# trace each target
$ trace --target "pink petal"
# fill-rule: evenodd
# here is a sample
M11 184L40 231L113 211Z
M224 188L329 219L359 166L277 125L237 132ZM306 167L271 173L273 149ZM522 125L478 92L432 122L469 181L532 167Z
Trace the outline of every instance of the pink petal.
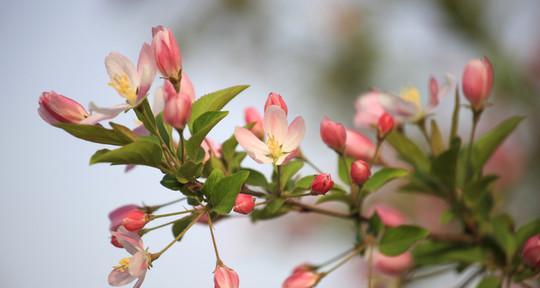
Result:
M125 205L118 208L110 212L108 216L111 222L110 228L111 230L115 230L119 227L121 223L123 218L131 211L135 209L139 209L141 208L137 205L133 204L128 204L130 205Z
M109 285L114 286L123 286L130 283L131 282L137 278L133 276L126 270L122 271L115 269L113 270L112 270L108 277L108 281Z
M289 126L285 139L284 139L282 148L284 152L291 152L297 148L302 140L304 136L305 132L305 125L304 121L302 117L298 116L293 121Z
M126 104L121 104L111 107L99 107L92 102L89 106L89 108L91 115L85 119L80 122L80 124L93 125L105 120L112 119L121 113L131 108L130 104L124 103Z
M139 103L143 100L147 93L154 79L156 74L156 70L155 63L153 56L153 51L151 47L148 43L144 43L141 49L138 61L137 70L138 75L139 79L138 96L137 103Z
M456 83L455 82L455 77L451 74L446 74L444 80L444 82L440 86L437 93L435 97L433 97L437 99L430 99L430 101L428 105L427 106L426 112L429 113L433 111L438 105L442 98L443 98L453 91L455 88Z
M287 116L285 112L281 107L274 105L269 106L264 115L264 129L268 136L274 138L278 143L282 143L285 139L288 129L287 120Z
M196 96L194 87L191 80L190 79L186 73L182 72L182 77L180 85L180 92L184 93L190 96L192 102L195 101Z
M389 94L385 94L381 93L380 96L379 101L383 108L387 111L394 116L398 118L405 119L416 116L421 111L418 111L419 108L415 104L405 100L397 96Z
M153 110L155 115L157 115L162 112L163 112L165 105L165 96L163 88L163 86L157 88L154 93L154 100L152 110Z
M131 232L126 229L121 225L117 230L111 233L118 241L129 253L133 255L140 251L144 250L144 246L141 238L137 233Z
M246 151L253 159L259 163L269 163L273 161L267 156L269 154L268 147L248 129L241 127L237 127L234 133L239 145L243 147Z
M136 277L140 277L144 275L148 269L149 264L148 263L148 258L146 254L146 251L139 251L133 255L130 260L129 267L129 272L132 276Z
M142 286L142 284L144 281L146 274L147 273L143 274L141 277L140 276L138 280L133 287L134 288L138 288Z

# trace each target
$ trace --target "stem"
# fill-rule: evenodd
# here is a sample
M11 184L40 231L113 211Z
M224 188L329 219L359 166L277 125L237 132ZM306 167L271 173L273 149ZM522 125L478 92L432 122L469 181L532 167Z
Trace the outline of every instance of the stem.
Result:
M478 269L478 270L474 272L463 281L458 287L459 288L466 288L470 283L484 272L484 269Z
M185 162L184 147L184 140L183 129L177 129L177 131L180 137L179 146L178 148L180 155L181 162L183 163Z
M370 248L368 252L368 288L370 288L372 287L373 269L373 248Z
M339 262L327 271L321 273L321 279L323 278L343 265L349 261L353 258L359 253L363 250L364 246L363 245L359 245L361 246L358 246L344 258Z
M281 195L281 166L279 165L274 166L276 167L277 181L276 193L277 197L280 197Z
M425 124L425 119L423 119L418 122L417 121L417 126L421 132L426 141L429 146L431 146L431 141L430 137L427 132L427 130Z
M163 204L151 206L145 206L146 211L150 214L164 207L172 205L187 199L187 197L183 197L169 202L167 202Z
M177 235L173 241L172 241L165 247L160 251L156 253L151 255L152 261L156 260L157 259L165 252L170 248L183 237L188 230L205 214L203 213L199 213L182 232Z
M140 236L142 236L154 230L170 225L179 220L177 219L172 221L171 221L154 227L142 229L140 233L139 232Z
M289 200L286 202L290 205L300 208L299 212L311 212L339 218L346 219L352 219L353 215L324 209L299 202L293 200Z
M353 247L333 257L317 266L318 267L323 267L335 262L340 259L344 257L350 253L354 250L358 248L357 247Z
M467 162L466 160L467 166L467 173L468 177L471 177L472 171L472 163L471 159L472 155L475 136L480 117L482 113L482 110L476 110L472 109L473 117L473 124L469 140L469 147L467 155Z
M305 157L303 157L302 160L311 167L317 172L319 173L323 173L323 171L319 168L315 164Z
M370 161L370 167L373 166L373 165L377 159L380 152L380 149L384 140L380 138L377 139L377 144L375 152L371 160Z
M191 213L197 211L197 209L190 209L192 210L188 210L177 212L169 213L156 215L152 215L150 216L150 220L152 220L165 217L174 216L178 215Z
M216 242L215 237L213 230L213 225L210 214L208 216L208 224L210 231L212 242L216 258L216 265L220 265L222 262L221 257L220 259L219 253Z

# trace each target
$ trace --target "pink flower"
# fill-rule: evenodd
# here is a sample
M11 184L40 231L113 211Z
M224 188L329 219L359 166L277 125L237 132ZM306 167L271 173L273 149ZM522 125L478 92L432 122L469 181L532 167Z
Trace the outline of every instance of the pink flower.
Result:
M381 137L385 137L394 127L395 123L394 119L390 114L385 112L385 114L384 112L380 118L379 118L377 127L378 131L378 136Z
M189 96L193 103L194 102L196 98L196 94L194 86L191 80L188 75L184 72L181 73L182 77L180 85L180 92L189 95Z
M253 132L245 128L239 127L235 128L235 136L240 145L246 150L249 156L259 163L273 163L280 166L291 153L298 148L300 143L304 136L305 130L305 125L302 117L296 117L287 127L287 116L285 111L280 106L272 105L265 110L263 122L266 138L265 142L261 141Z
M215 269L214 274L214 288L238 288L239 286L239 277L237 273L232 269L228 267L223 264L218 264Z
M69 98L52 91L50 92L43 92L39 99L39 107L38 112L42 119L51 125L55 125L61 123L65 123L78 124L87 118L89 114L81 104Z
M134 211L143 211L143 208L137 205L133 204L128 204L130 205L125 205L117 208L109 213L108 218L109 216L110 222L110 231L115 231L122 225L123 221L124 218L129 214Z
M248 214L252 212L255 206L255 198L252 196L247 194L239 193L236 198L234 207L234 211L241 214Z
M120 260L118 265L114 267L108 277L108 281L111 286L123 286L128 284L137 279L136 284L132 287L136 288L141 287L151 262L151 257L145 249L141 237L136 233L130 232L121 226L117 232L112 232L112 234L117 240L132 256Z
M411 268L413 263L412 253L408 251L402 254L393 257L384 255L378 251L373 251L373 264L376 269L380 272L388 275L397 276L405 272Z
M346 140L345 155L353 158L368 161L370 161L375 153L376 147L374 143L370 139L363 135L357 132L347 129L346 130L346 135L347 133Z
M368 217L372 217L373 213L377 213L383 224L390 227L394 227L399 226L405 224L406 220L404 215L398 210L392 207L379 204L377 204L367 209L366 213Z
M486 57L472 60L465 67L462 77L462 88L465 96L471 104L474 109L481 109L483 106L485 101L490 95L493 84L493 68L490 60Z
M352 163L351 168L351 173L350 171L351 178L356 185L361 185L367 181L371 175L370 166L368 163L362 160L356 160L356 161Z
M135 209L130 211L129 211L122 220L122 226L126 228L129 231L137 232L141 230L146 224L149 220L149 218L146 212L139 209Z
M281 107L285 113L286 114L288 114L288 108L286 104L281 95L275 92L270 92L268 97L265 103L264 110L265 108L265 112L268 108L269 107L275 105Z
M153 35L152 46L157 67L163 76L172 80L178 79L182 66L182 60L179 48L177 43L171 30L160 26L152 28Z
M356 127L369 128L377 125L378 120L382 115L385 111L384 107L381 105L380 100L382 93L378 91L371 91L359 96L355 104L356 112L354 120Z
M536 234L528 239L525 243L523 247L522 254L524 262L532 267L537 268L535 269L540 269L540 234Z
M189 95L181 92L177 93L173 85L170 81L166 80L164 86L165 101L165 105L163 115L165 122L178 129L183 129L188 120L191 115L192 101Z
M245 116L245 120L246 124L254 124L252 128L250 130L260 139L264 139L264 135L263 120L259 113L258 112L254 107L247 107L244 112Z
M315 272L313 267L309 265L303 264L294 269L292 274L283 282L282 288L310 288L315 286L319 282L321 275Z
M204 163L208 161L212 157L220 158L221 156L221 148L219 144L218 146L215 142L208 138L205 138L201 145L205 153L205 155L203 161Z
M325 144L334 150L339 153L343 153L345 149L346 145L346 138L347 136L345 127L340 123L335 122L331 120L327 117L324 117L320 124L320 134L322 139Z
M316 175L312 183L311 188L311 193L315 195L323 195L325 194L333 187L334 183L332 179L330 174L321 173L321 174Z

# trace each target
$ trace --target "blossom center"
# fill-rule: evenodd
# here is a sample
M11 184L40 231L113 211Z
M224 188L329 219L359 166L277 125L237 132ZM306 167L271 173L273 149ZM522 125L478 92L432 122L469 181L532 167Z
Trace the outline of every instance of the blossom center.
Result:
M406 101L413 104L418 108L421 108L420 94L417 88L413 87L411 87L404 89L401 93L401 98Z
M127 74L120 74L113 77L112 78L110 83L109 81L109 86L113 87L122 97L126 98L129 104L134 105L136 101L137 96L136 93L136 88L132 86L132 84Z
M130 261L130 257L127 257L120 260L118 265L113 268L121 272L125 272L128 269Z
M282 153L281 144L272 136L274 135L271 135L268 137L267 144L270 155L271 158L275 161L281 156L283 152Z

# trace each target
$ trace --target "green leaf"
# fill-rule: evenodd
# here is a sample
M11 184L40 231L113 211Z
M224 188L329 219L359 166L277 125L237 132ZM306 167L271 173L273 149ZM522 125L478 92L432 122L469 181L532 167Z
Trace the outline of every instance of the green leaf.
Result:
M481 169L490 158L495 151L520 123L524 118L520 116L514 116L502 122L481 137L474 143L472 157L473 166L475 170Z
M424 171L428 171L430 164L429 160L422 150L413 142L401 133L397 131L393 131L388 135L386 139L390 144L398 153L403 160L413 165L417 169Z
M437 242L429 241L425 241L415 246L412 251L415 265L421 266L457 263L469 264L476 263L486 263L490 261L489 252L482 247L477 247L453 243Z
M164 142L165 143L171 147L174 147L170 144L172 144L172 127L165 122L163 118L163 113L160 113L156 118L156 123L158 131Z
M187 216L186 216L174 222L173 226L172 227L172 231L174 238L175 238L186 230L194 220L197 216L198 215L192 214ZM179 241L184 237L182 237L177 241Z
M315 175L309 175L301 178L296 182L293 190L303 190L303 191L307 190L311 190L311 186L315 177Z
M209 198L212 198L212 196L215 190L217 194L218 188L218 183L225 177L223 172L219 170L216 169L211 172L204 185L201 192Z
M73 136L78 138L84 140L96 143L121 146L133 142L133 139L130 137L126 137L125 129L130 130L125 127L118 124L113 124L118 128L114 129L107 129L100 125L85 125L73 124L61 123L54 126L62 129Z
M436 121L435 120L431 120L431 133L430 142L431 150L434 156L436 156L443 152L445 149L444 141L439 127Z
M157 127L156 120L153 113L147 98L145 98L143 102L133 109L136 114L137 118L141 121L146 129L152 134L157 134Z
M266 220L274 218L281 216L285 214L289 211L287 206L285 206L285 200L281 198L277 198L272 200L265 206L261 209L255 209L250 215L251 221L255 222L259 220Z
M405 252L414 244L418 241L425 238L430 234L427 230L416 226L408 225L402 225L396 227L387 229L382 238L379 245L379 250L384 254L388 256L396 256L401 254Z
M342 156L338 156L338 175L339 177L344 183L349 184L350 182L350 170L351 166L354 161L354 159Z
M408 175L409 173L407 170L398 168L382 168L371 176L364 184L362 189L367 192L373 192L377 190L387 183L398 178L404 177Z
M90 164L103 163L111 163L111 165L131 164L138 165L144 165L159 168L162 157L162 150L158 140L154 137L150 136L148 137L140 137L134 142L114 150L103 149L98 151L91 157Z
M193 103L192 108L191 116L188 124L190 131L194 132L193 129L198 118L205 113L211 111L219 111L230 101L241 92L249 87L248 85L241 85L239 86L233 86L225 89L219 90L203 96L198 99Z
M124 142L130 143L136 140L138 137L133 131L126 127L122 125L114 123L115 122L109 122L109 124L113 129L113 131L115 131L117 136L123 139Z
M522 247L526 240L527 240L531 237L536 234L540 234L540 219L536 219L520 227L516 232L515 239L516 237L516 243L517 247Z
M341 202L348 206L352 204L352 201L350 195L346 192L342 190L332 189L329 192L324 195L319 197L317 200L316 204L319 204L327 202L333 202L333 201L337 202Z
M212 205L213 211L219 214L228 214L232 209L234 205L235 200L243 185L246 181L249 176L249 171L241 171L229 176L225 177L220 180L216 188L211 191L211 196L209 200Z
M442 184L442 188L446 190L444 194L447 195L455 190L458 165L458 162L460 154L461 142L459 138L454 138L451 144L449 149L433 159L431 168L432 172L438 179Z
M177 180L175 176L170 175L166 174L162 179L160 182L161 185L171 190L178 191L180 191L182 186L182 184Z
M303 161L297 160L293 160L289 162L281 167L281 175L280 180L281 188L283 191L287 185L289 180L300 171L300 170L304 165Z
M246 182L246 184L265 188L269 187L269 184L265 176L265 175L258 171L251 169L246 168L242 168L241 171L247 171L249 172L249 176Z
M188 156L192 159L199 158L196 157L202 143L207 135L215 125L228 115L228 112L224 111L223 112L217 111L210 111L206 112L197 119L193 125L192 134L191 138L186 142L186 151Z
M455 100L451 123L450 136L448 140L451 145L452 140L457 137L458 133L459 125L459 114L461 106L460 101L458 88L456 88L455 95Z
M510 262L513 257L516 250L517 249L516 240L514 236L513 225L511 218L507 214L499 215L491 220L491 224L493 235L497 243L502 249L505 253L507 261Z
M476 287L479 288L500 288L501 286L501 280L499 277L493 276L487 276L483 278Z
M176 175L179 182L184 184L188 182L192 179L197 178L202 174L203 164L201 163L196 163L190 160L184 162L177 172Z

